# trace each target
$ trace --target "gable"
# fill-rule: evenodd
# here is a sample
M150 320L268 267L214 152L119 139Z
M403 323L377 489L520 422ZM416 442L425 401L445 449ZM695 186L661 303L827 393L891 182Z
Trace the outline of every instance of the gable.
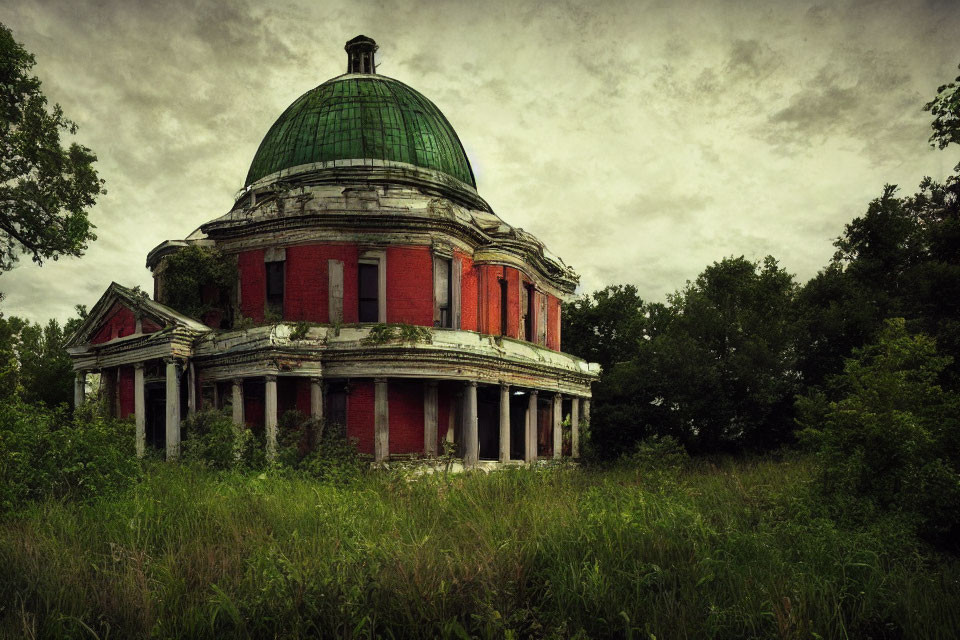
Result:
M136 333L136 315L131 309L118 301L114 303L104 318L93 330L89 341L94 344L99 344ZM141 320L142 333L151 333L160 330L161 326L144 316Z

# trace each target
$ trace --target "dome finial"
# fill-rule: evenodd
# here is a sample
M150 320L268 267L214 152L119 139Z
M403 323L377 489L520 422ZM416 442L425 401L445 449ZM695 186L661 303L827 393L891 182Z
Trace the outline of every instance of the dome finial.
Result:
M359 35L345 43L345 50L348 54L348 68L347 73L351 73L376 74L376 66L374 57L378 47L376 43L373 39L363 35Z

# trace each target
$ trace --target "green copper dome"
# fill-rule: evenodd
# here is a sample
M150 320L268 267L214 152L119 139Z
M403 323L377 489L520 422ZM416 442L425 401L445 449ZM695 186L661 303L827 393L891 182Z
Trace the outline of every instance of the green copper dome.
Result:
M370 160L407 163L447 174L475 188L474 176L463 148L454 130L439 109L427 98L399 81L381 75L353 73L334 78L305 93L286 109L269 130L256 153L245 181L246 186L274 172L300 165L338 160Z

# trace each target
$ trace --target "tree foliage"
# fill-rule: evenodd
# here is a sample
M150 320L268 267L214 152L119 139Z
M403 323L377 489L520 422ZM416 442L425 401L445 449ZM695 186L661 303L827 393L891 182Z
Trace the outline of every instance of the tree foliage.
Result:
M30 403L40 403L50 408L72 403L74 374L71 360L65 349L66 342L86 316L86 307L77 306L77 316L67 321L62 327L56 319L49 320L45 326L13 316L9 318L0 317L0 401L16 399Z
M188 316L202 321L209 313L217 313L224 322L229 319L232 308L231 303L231 293L236 285L237 271L235 263L216 249L191 244L164 258L164 268L162 274L162 289L161 302Z
M642 303L632 287L612 287L567 306L563 315L565 347L577 354L605 358L603 380L595 386L596 400L591 427L594 441L607 456L615 456L650 435L670 435L694 450L758 448L771 446L789 438L793 397L799 388L792 318L793 302L797 288L792 276L779 267L771 256L756 264L742 257L715 262L682 290L668 297L667 303Z
M842 517L860 518L875 511L898 511L914 518L924 534L946 539L960 532L960 395L941 388L938 378L953 358L938 355L934 340L922 334L910 335L903 319L887 319L876 343L855 349L852 358L845 360L843 373L830 379L827 391L838 399L830 402L824 393L812 393L798 401L801 422L806 428L803 435L816 446L820 460L820 487Z
M936 97L925 105L924 109L934 115L934 120L931 125L934 131L930 139L931 145L942 149L953 143L960 144L960 75L953 82L943 85L938 88Z
M0 23L0 179L0 272L11 269L23 251L38 263L64 255L81 256L89 242L96 239L87 211L104 191L102 181L93 167L96 157L89 149L74 142L65 149L61 144L61 133L75 134L78 126L64 116L62 109L57 103L50 109L38 78L29 74L36 61L14 38L10 30Z

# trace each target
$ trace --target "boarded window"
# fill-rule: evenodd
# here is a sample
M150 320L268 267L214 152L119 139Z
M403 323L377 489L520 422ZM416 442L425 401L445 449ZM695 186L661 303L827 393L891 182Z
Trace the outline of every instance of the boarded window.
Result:
M379 269L377 263L360 262L359 266L358 281L358 318L359 322L379 322Z

